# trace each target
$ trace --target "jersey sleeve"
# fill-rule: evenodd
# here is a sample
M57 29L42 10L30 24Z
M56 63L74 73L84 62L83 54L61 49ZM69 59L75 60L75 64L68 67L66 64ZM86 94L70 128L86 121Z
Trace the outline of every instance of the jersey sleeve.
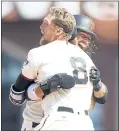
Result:
M22 74L26 79L30 80L34 80L37 76L38 70L38 66L37 53L35 49L31 49L33 50L30 50L23 65L22 70Z

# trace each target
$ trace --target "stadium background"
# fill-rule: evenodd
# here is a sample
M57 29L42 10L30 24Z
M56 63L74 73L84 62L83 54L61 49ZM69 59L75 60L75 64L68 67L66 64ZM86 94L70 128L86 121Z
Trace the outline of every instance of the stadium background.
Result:
M26 56L29 50L33 48L38 46L40 38L41 38L40 25L44 16L48 13L49 8L52 6L62 7L66 8L73 14L77 14L81 13L89 16L95 21L96 27L95 31L99 38L98 42L99 48L96 52L92 57L93 60L101 72L102 81L107 85L109 92L108 100L106 104L102 105L96 104L95 110L90 112L91 117L94 123L95 129L99 130L103 129L104 130L117 130L118 117L118 2L2 2L2 130L16 130L20 129L22 122L23 118L22 117L22 113L24 106L20 107L15 106L11 104L8 98L10 85L15 82L16 78L19 73ZM48 52L43 52L46 53Z

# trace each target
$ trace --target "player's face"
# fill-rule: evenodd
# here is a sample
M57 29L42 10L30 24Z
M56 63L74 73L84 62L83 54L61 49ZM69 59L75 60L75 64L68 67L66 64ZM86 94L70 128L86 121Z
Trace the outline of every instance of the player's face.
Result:
M76 44L77 42L78 46L84 50L88 48L89 44L89 43L91 40L91 35L88 33L80 31L76 37L76 42L77 40Z
M50 15L48 15L44 18L43 22L40 27L41 31L42 35L43 33L42 40L44 40L48 42L53 42L51 41L55 40L56 35L57 33L57 29L55 25L55 24L52 23L52 20L55 18Z

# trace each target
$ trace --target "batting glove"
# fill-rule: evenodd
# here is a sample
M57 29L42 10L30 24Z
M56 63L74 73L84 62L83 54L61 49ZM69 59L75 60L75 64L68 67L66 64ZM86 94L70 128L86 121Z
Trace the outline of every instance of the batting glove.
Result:
M90 78L90 80L92 83L95 91L99 91L101 87L101 83L100 72L96 67L92 67L89 74Z

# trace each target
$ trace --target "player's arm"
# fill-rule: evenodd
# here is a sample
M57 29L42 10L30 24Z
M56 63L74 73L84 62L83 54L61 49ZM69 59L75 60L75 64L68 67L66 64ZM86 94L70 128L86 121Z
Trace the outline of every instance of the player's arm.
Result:
M98 69L94 67L92 67L92 69L90 71L90 79L92 82L94 88L93 95L94 98L97 103L102 104L106 103L107 100L108 90L105 84L101 82L100 73Z
M74 77L71 76L64 73L59 73L61 74L56 74L45 80L39 83L37 83L30 85L27 91L27 95L30 100L39 100L43 98L47 95L54 91L56 91L58 88L69 89L73 87L74 87L75 83L75 81Z
M101 82L99 85L99 89L100 87L99 91L95 90L95 87L94 90L93 95L95 100L97 103L102 104L106 103L107 100L108 90L105 84Z
M20 105L24 103L26 94L26 91L31 84L34 83L34 80L37 76L37 62L35 57L34 50L31 50L28 54L28 56L25 62L24 63L22 70L15 83L11 85L9 98L12 103L16 105Z

